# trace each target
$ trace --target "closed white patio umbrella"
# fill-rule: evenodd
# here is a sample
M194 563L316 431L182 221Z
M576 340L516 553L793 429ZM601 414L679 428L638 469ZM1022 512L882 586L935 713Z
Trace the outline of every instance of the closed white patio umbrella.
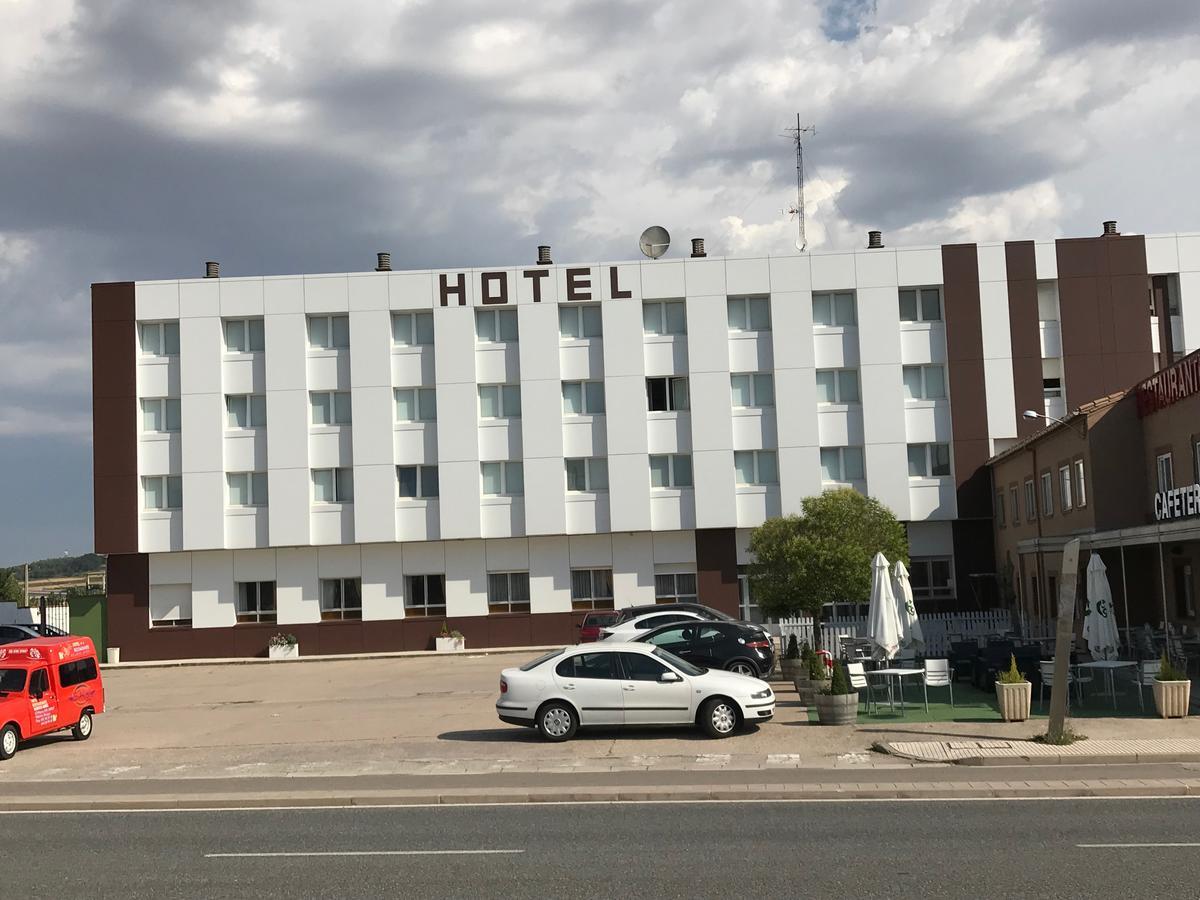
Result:
M895 656L900 646L901 625L897 602L892 589L887 560L882 553L877 553L872 560L872 585L866 637L874 644L874 654L875 658L890 659Z
M897 560L892 571L892 587L898 606L898 614L900 625L900 647L911 649L916 653L922 653L925 647L922 628L916 611L908 571L901 559Z
M1107 659L1116 656L1119 644L1119 636L1114 614L1111 590L1107 578L1106 567L1098 554L1092 552L1086 571L1086 590L1087 604L1082 635L1095 659Z

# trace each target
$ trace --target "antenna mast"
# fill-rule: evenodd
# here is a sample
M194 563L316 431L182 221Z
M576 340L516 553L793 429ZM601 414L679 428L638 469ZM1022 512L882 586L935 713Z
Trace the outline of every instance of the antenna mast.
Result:
M797 114L795 127L787 129L786 136L790 137L795 145L796 161L797 204L787 210L790 216L797 217L798 231L797 248L802 251L807 248L804 182L804 173L803 140L805 135L816 135L816 125L802 126L799 113Z

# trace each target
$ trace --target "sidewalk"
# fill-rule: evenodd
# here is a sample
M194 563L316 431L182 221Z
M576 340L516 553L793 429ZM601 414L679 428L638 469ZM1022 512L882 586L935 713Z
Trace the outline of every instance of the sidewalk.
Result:
M1058 746L1023 740L879 741L875 748L899 758L928 763L953 763L966 765L1087 764L1174 762L1200 763L1200 739L1130 739L1126 740L1082 740L1069 745Z

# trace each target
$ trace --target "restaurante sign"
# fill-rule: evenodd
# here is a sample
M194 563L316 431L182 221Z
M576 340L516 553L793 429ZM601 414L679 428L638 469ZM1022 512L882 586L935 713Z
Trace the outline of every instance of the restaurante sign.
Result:
M1200 352L1195 352L1144 381L1136 389L1136 404L1139 418L1175 403L1200 391Z
M1200 516L1200 484L1188 485L1155 494L1154 505L1155 517L1157 521L1169 520Z

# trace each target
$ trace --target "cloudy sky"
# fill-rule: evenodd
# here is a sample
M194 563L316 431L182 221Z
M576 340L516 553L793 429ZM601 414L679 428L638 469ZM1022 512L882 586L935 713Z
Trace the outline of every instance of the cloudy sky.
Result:
M0 0L0 462L4 476L0 564L91 549L89 283L200 275L205 259L221 260L223 275L369 270L377 250L390 249L395 268L531 261L536 243L552 243L556 260L630 258L642 227L663 223L681 245L692 235L707 237L709 253L790 252L796 228L781 211L794 201L794 161L784 131L798 114L818 131L807 143L811 248L859 245L867 228L882 228L889 244L1097 233L1102 219L1117 218L1123 231L1196 230L1200 116L1200 4L1192 0L1060 0L1032 3L961 0L724 0L720 3L553 0L342 0L327 4L269 0Z

